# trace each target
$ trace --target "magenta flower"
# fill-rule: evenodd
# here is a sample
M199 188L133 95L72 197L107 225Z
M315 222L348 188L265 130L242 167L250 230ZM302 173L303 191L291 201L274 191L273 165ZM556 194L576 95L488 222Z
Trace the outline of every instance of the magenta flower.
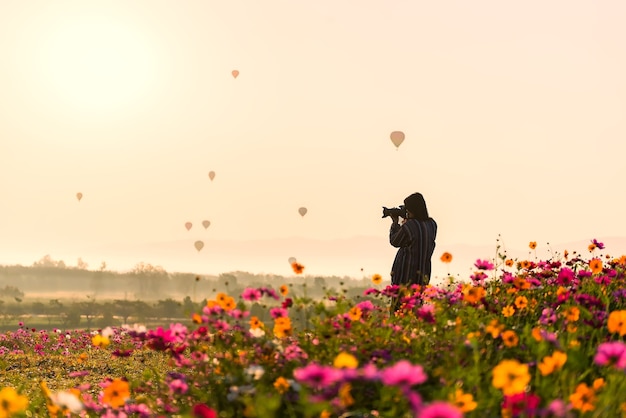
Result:
M218 415L216 411L204 404L198 404L193 407L193 417L196 418L218 418Z
M282 317L288 317L288 314L289 316L287 309L275 307L270 309L270 314L272 317L274 319Z
M333 367L322 366L314 363L312 363L302 368L296 368L293 372L294 378L300 382L307 384L315 388L319 388L328 386L340 380L343 375L340 369L336 369Z
M593 239L592 242L595 246L597 248L601 250L605 248L604 244L603 243L598 241L595 239Z
M381 371L380 376L382 382L386 385L411 387L411 386L423 383L427 380L427 376L424 372L422 365L414 365L406 360L400 360L399 362Z
M483 260L477 259L474 265L474 266L480 270L492 270L494 267L493 263L487 260Z
M555 399L549 404L545 412L545 416L559 418L564 418L569 417L569 412L572 407L561 399Z
M613 341L600 344L597 350L597 352L594 358L594 362L598 365L603 366L612 365L621 370L626 370L626 344L620 341Z
M502 405L502 409L510 412L511 417L533 417L537 416L540 399L536 394L523 392L513 395L505 396Z
M259 289L247 287L248 288L245 288L241 295L242 298L247 301L254 302L255 302L261 299L262 295L262 293Z
M421 418L462 418L463 414L460 409L446 402L442 401L437 401L428 405L421 410L418 416Z

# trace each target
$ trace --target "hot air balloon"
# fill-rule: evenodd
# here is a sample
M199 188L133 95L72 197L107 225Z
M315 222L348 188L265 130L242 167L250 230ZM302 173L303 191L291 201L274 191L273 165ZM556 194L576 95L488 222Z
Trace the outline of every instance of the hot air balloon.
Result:
M208 230L208 228L210 225L210 221L206 220L205 219L202 223L202 224L206 230L207 228Z
M390 139L397 149L405 139L405 134L401 131L392 131L390 135Z
M195 241L194 245L198 252L204 247L204 243L203 242L198 240L199 241Z
M78 192L76 195L77 200L80 202L81 198L82 200L83 194L80 192Z
M215 177L215 173L214 171L210 171L208 175L211 181L213 181L213 180Z
M288 262L290 265L296 262L297 262L296 258L294 257L289 257Z
M239 73L239 71L237 70L233 70L231 73L234 78L236 79L238 77Z
M185 225L186 229L189 231L192 227L192 223L190 222L186 222Z
M300 207L298 210L299 213L303 218L304 216L307 212L308 211L306 207Z

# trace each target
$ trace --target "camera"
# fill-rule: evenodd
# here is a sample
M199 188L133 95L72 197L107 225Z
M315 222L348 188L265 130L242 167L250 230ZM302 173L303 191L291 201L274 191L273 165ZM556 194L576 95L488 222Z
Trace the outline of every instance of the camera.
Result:
M404 205L400 205L399 207L388 208L383 206L383 213L382 218L384 218L388 216L397 217L401 217L405 219L407 218L407 216L406 209Z

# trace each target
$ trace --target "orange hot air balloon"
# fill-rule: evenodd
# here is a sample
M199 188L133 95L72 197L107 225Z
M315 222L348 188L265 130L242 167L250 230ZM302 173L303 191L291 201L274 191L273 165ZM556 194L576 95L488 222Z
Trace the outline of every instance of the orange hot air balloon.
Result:
M390 139L397 149L398 149L401 144L404 140L405 138L405 134L401 131L392 131L390 135Z
M77 200L80 202L83 196L84 195L80 192L79 191L76 195Z
M186 222L185 225L186 229L189 231L192 227L192 223L190 222Z
M204 243L203 242L198 240L199 241L195 241L194 245L198 252L204 247Z
M208 174L209 177L212 182L215 177L215 173L214 171L210 171Z
M208 230L208 228L210 225L210 221L206 220L205 219L202 223L202 224L206 230L207 228Z
M299 214L303 217L305 216L308 211L306 207L300 207L298 210Z
M239 71L237 70L233 70L231 73L234 78L236 79L238 77L239 73Z

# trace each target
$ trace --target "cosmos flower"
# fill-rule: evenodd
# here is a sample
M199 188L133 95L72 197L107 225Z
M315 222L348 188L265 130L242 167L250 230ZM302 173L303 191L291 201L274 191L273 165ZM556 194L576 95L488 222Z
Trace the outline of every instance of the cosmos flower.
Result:
M126 401L130 398L130 392L129 383L125 380L118 378L113 380L104 388L102 396L102 403L110 406L115 409L125 405Z
M482 270L492 270L494 267L493 263L487 260L483 260L477 259L474 265L477 269Z
M604 366L614 365L617 369L626 370L626 344L621 341L613 341L611 342L606 342L599 345L595 356L594 361L597 365Z
M418 416L421 418L462 418L463 414L461 410L456 406L446 402L442 401L436 401L427 405L421 409Z
M452 254L448 252L445 252L441 255L440 260L444 263L449 263L451 262L453 258Z
M379 285L382 281L382 276L379 274L374 274L371 279L372 281L375 285Z
M423 383L427 380L427 376L424 372L422 365L413 365L407 360L401 360L393 365L381 371L380 376L382 382L386 385L403 386L408 387Z
M291 265L293 271L297 274L302 274L305 267L301 264L297 262L293 262Z
M528 365L521 363L514 359L512 360L504 359L492 370L492 385L496 388L502 390L505 396L513 395L524 392L531 379L528 369Z

